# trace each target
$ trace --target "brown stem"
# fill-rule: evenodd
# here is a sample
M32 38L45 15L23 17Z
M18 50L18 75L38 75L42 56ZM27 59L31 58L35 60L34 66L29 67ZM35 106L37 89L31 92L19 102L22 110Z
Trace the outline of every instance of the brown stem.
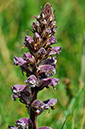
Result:
M30 112L30 118L32 121L33 125L33 129L37 129L37 119L36 114L32 109L31 107ZM37 99L37 89L36 88L32 88L32 90L33 98L31 103L35 100ZM32 129L30 126L29 129Z

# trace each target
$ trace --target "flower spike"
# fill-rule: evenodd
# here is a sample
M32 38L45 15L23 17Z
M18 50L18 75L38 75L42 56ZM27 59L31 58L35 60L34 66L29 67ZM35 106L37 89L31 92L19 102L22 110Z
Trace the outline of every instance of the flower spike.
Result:
M57 47L53 47L51 46L58 42L57 41L56 37L54 37L55 31L56 33L56 28L57 28L54 14L52 10L52 8L49 2L48 1L44 7L45 8L41 8L40 16L39 14L37 17L32 15L32 17L36 19L36 22L33 22L31 28L32 26L33 37L31 37L27 35L25 35L25 39L24 44L26 48L27 46L28 52L24 53L22 57L19 57L15 56L14 59L14 65L19 66L22 72L22 73L26 73L27 80L26 78L25 81L25 85L19 84L13 85L11 89L13 93L12 94L12 99L15 100L16 100L17 97L21 103L25 104L25 105L30 116L30 118L22 118L16 121L15 126L8 126L9 129L52 129L51 127L47 127L47 126L37 128L37 122L36 124L37 118L44 110L49 110L50 107L53 111L55 109L54 107L57 102L57 99L50 99L43 101L38 100L37 97L38 92L46 88L52 87L54 90L59 81L59 79L55 78L51 78L56 72L55 67L56 69L56 62L57 64L56 55L58 55L61 51L61 47L55 46Z

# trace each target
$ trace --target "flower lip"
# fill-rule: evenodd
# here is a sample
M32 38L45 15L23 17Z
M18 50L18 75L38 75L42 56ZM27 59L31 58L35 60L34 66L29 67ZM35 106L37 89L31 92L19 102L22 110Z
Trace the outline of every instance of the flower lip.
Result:
M17 84L18 85L13 85L13 87L11 88L13 92L17 93L15 92L21 92L27 87L25 85Z
M29 63L34 63L34 58L30 53L26 52L25 54L24 52L23 59L25 60L31 62Z
M11 129L18 129L18 127L10 126L9 124L8 128Z
M35 75L30 75L32 76L28 77L29 78L25 80L25 82L29 88L29 85L31 87L35 87L37 83L37 77L36 79Z
M56 56L52 57L51 57L42 62L42 65L49 64L55 67L56 69L56 64L57 60L56 59L55 60Z
M31 119L26 118L22 118L16 121L16 126L18 126L19 128L19 126L23 128L28 128L30 123L32 126L32 122Z
M40 90L44 88L44 87L49 88L47 87L52 86L55 90L55 86L59 83L59 79L53 78L44 78L46 79L42 79L39 84L39 88Z
M40 58L46 54L46 50L42 47L37 51L36 56L38 58Z
M16 57L15 55L14 60L14 65L18 65L22 66L22 65L26 64L26 62L23 58L19 57Z
M52 49L50 53L49 52L49 56L54 55L56 55L60 53L61 52L61 48L63 47L52 47Z
M12 93L12 98L15 102L16 98L19 98L21 102L27 105L29 105L30 102L32 97L31 90L30 88L24 85L18 84L17 85L13 85L12 89L11 87L13 94Z
M29 43L35 42L34 41L31 37L26 35L25 37L25 41L27 41Z
M50 77L54 74L56 73L56 72L53 66L49 65L43 65L39 66L40 71L39 69L37 72L38 76L42 77L43 78Z

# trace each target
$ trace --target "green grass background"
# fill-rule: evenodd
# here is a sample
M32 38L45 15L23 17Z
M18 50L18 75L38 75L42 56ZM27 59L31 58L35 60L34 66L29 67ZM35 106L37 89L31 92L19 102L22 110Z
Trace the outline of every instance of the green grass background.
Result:
M38 99L43 100L41 101L51 98L57 98L58 102L55 107L55 110L51 110L50 113L48 111L44 111L38 118L38 127L43 126L49 126L54 128L55 129L84 129L85 127L84 123L85 115L84 95L85 75L85 59L85 51L84 47L85 42L83 41L83 37L85 29L85 0L48 0L51 3L53 10L56 10L55 14L56 24L61 27L59 28L58 28L56 33L55 36L57 36L58 43L54 44L57 46L62 46L62 52L57 57L57 65L56 74L53 76L60 79L60 83L56 87L56 91L52 90L52 88L46 89L45 89L38 94ZM24 84L25 76L23 76L19 68L20 67L17 67L13 66L13 59L15 55L21 57L25 51L27 49L20 49L23 45L23 43L25 35L29 35L32 36L32 33L29 31L25 31L31 29L31 23L36 20L31 17L31 15L37 16L40 12L40 7L45 5L47 1L47 0L0 0L0 129L7 129L8 124L9 125L14 125L14 124L16 120L21 118L22 117L29 117L26 109L24 105L18 101L18 98L14 103L11 97L12 93L10 89L12 85L17 84ZM74 94L74 96L70 99L67 93L66 86L66 85L62 83L63 78L69 78L70 82L70 94ZM83 61L83 66L82 63L82 59Z

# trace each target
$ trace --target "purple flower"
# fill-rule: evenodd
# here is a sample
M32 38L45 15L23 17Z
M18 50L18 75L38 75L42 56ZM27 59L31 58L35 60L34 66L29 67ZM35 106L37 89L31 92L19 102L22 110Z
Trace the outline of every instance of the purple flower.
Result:
M61 51L61 47L52 47L52 50L49 54L49 56L54 55L56 55L60 53Z
M9 124L8 128L11 129L18 129L18 127L10 126Z
M32 54L34 40L29 36L26 35L25 38L24 44L29 50L32 55L33 53Z
M56 27L56 21L52 21L51 24L51 28Z
M30 102L32 97L31 95L31 91L29 87L25 86L26 85L16 84L18 85L13 85L12 89L11 87L13 94L12 95L12 99L15 100L16 100L16 96L18 99L19 97L21 102L27 104L25 105L29 105Z
M50 77L54 74L56 73L56 72L53 66L49 65L41 65L40 67L39 65L39 70L37 71L37 75L41 77L41 78L45 78Z
M46 31L45 29L41 35L42 38L47 37L51 37L51 33L52 35L51 31L52 32L50 27L46 29Z
M38 42L36 41L40 39L40 36L36 31L34 34L33 40L34 38L35 42Z
M55 90L55 86L59 83L59 79L53 78L45 78L47 79L42 79L39 84L39 88L40 90L44 88L44 87L49 88L47 87L52 86Z
M20 127L18 128L28 129L29 125L32 126L32 121L30 119L26 118L20 118L22 119L17 120L15 124L16 124L16 126Z
M26 64L26 62L23 58L17 57L15 55L14 60L14 65L18 65L22 66L22 65Z
M33 22L32 26L33 32L36 32L36 30L39 34L41 32L40 23L38 21L35 23Z
M46 108L52 107L50 108L52 109L56 109L54 107L57 102L57 99L49 99L45 101L42 102L46 104Z
M41 48L37 51L36 56L39 60L40 59L46 54L46 51L43 47Z
M20 65L20 66L22 73L25 72L26 72L26 74L27 78L31 73L32 75L33 68L36 67L35 62L35 61L34 57L30 54L28 53L24 53L24 55L21 59L21 57L16 57L15 55L14 60L14 65Z
M34 42L34 41L31 37L26 35L25 37L25 41L26 41L30 44Z
M43 65L47 64L45 65L49 64L55 67L56 69L56 64L57 60L55 58L57 57L55 56L56 57L51 57L46 60L41 64Z
M56 33L56 28L54 26L52 29L53 34L54 33Z
M52 35L52 37L50 37L47 41L45 45L45 49L46 48L51 45L57 42L56 37L55 39Z
M29 78L25 80L25 82L29 88L29 85L31 87L35 87L37 84L37 77L36 79L35 75L30 75L32 76L28 77Z
M36 112L36 115L40 115L44 110L45 108L45 104L39 100L37 100L33 101L33 103L31 105L32 109Z
M35 60L33 56L29 53L24 53L23 58L25 60L32 64L34 64Z
M17 92L17 94L25 90L26 86L25 85L17 84L18 85L13 85L12 90L16 95Z
M49 99L47 100L42 102L39 100L32 101L34 102L31 104L31 106L34 111L34 113L35 111L37 116L41 114L45 109L48 110L50 106L52 110L53 108L54 110L54 106L57 102L57 99Z

